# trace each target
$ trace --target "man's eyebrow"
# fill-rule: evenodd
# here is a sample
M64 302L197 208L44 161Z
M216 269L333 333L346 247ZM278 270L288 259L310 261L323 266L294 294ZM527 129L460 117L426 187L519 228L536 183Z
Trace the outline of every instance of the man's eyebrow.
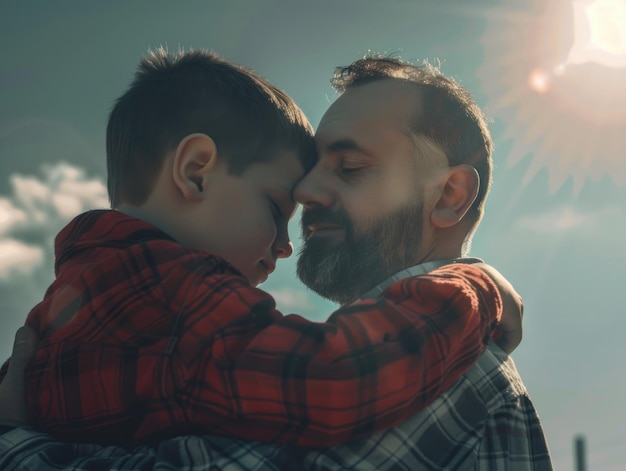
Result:
M355 151L367 155L371 154L354 140L352 139L341 139L331 143L325 147L326 152L331 153L335 153L343 151Z

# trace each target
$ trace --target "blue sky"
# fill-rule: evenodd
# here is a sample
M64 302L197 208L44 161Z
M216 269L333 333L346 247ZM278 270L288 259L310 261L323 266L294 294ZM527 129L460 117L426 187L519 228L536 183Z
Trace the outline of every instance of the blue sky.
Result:
M316 125L335 95L328 83L334 66L348 64L370 50L397 55L410 61L441 60L443 71L468 87L489 116L496 149L494 181L484 220L474 240L472 255L484 258L507 275L525 299L525 337L513 356L542 417L557 469L572 469L572 439L579 433L587 436L590 469L622 470L621 444L626 440L626 377L623 373L626 348L621 340L626 327L622 298L625 268L626 144L626 92L618 86L626 77L626 52L613 37L613 53L606 53L608 39L594 38L590 29L580 32L580 12L588 11L594 1L487 0L442 2L409 0L229 1L187 1L173 7L171 2L141 0L133 2L4 2L0 25L0 280L0 356L8 357L13 334L52 279L52 242L55 234L72 216L85 209L106 206L104 148L104 132L108 110L129 83L139 58L151 47L208 49L249 67L287 91ZM285 260L264 287L274 293L282 310L322 321L334 308L294 280L295 259ZM625 0L602 0L616 15L626 8ZM290 228L297 245L298 228L295 221Z

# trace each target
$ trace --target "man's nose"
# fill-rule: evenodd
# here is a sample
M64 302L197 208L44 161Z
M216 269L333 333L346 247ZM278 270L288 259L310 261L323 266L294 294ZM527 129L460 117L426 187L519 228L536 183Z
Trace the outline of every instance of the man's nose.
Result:
M294 191L294 197L297 202L303 205L304 209L309 209L317 207L323 207L328 208L332 206L334 202L334 193L331 187L331 180L330 176L326 175L315 166L298 184Z

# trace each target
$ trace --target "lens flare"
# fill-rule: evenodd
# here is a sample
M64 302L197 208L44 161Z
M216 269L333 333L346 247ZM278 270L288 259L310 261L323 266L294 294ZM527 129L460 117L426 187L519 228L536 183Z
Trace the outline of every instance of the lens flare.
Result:
M535 69L530 73L529 80L529 84L532 89L538 93L544 93L548 91L549 85L550 80L548 75L543 71L539 69Z
M579 0L573 2L573 43L566 59L562 65L567 66L573 64L595 63L609 67L619 68L626 67L626 0Z
M596 47L606 52L617 55L626 53L626 2L622 0L597 0L587 7L587 16L589 20L591 33L591 44Z
M486 57L478 72L484 92L487 96L489 114L503 121L505 128L504 140L512 142L510 154L506 157L495 155L496 159L506 159L511 166L524 161L530 162L521 181L528 183L541 169L548 169L550 191L556 191L567 181L572 181L574 193L579 193L587 180L597 181L606 177L618 185L626 185L626 55L624 48L626 0L568 1L529 0L525 2L504 0L485 14L487 25L482 41Z

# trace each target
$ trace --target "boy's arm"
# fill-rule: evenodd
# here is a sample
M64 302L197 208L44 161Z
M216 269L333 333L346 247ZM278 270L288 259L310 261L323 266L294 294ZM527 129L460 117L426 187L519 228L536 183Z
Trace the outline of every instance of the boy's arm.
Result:
M25 405L23 372L26 365L33 356L37 341L37 335L35 331L27 326L22 326L16 333L11 358L11 363L3 366L0 381L0 426L19 426L29 424ZM506 330L501 337L505 342L499 342L499 346L508 353L512 352L522 339L522 325L523 303L521 298L506 279L494 268L480 263L480 268L487 273L497 285L503 298L503 313L498 330L502 330L504 326Z
M492 266L482 263L473 265L478 267L488 274L497 287L502 298L503 308L503 313L499 323L494 334L494 341L505 353L509 354L513 352L521 342L523 334L523 327L522 322L524 306L522 297L517 292L508 280L497 270Z
M67 352L59 352L55 358L67 358L61 366L56 360L36 373L28 387L37 392L28 399L33 417L42 418L41 411L55 411L56 417L46 416L46 429L70 439L94 440L84 432L99 433L106 424L112 430L120 424L119 434L135 431L134 439L148 443L162 436L190 433L212 433L253 439L310 446L326 446L359 437L396 424L425 407L453 383L475 362L499 317L502 301L494 283L478 268L457 263L416 278L400 280L388 288L381 300L365 300L337 310L326 323L313 323L295 315L281 316L270 295L248 285L240 276L224 271L204 277L199 285L189 290L189 299L162 312L183 312L175 349L168 353L131 354L113 358L120 349L109 350L87 343L88 361L69 344ZM106 405L118 411L136 411L142 422L128 427L119 413L111 420L111 409L102 408L101 394L106 394ZM61 384L64 394L48 387L71 370L73 381ZM141 310L126 323L131 326L148 322ZM141 337L141 332L118 332L125 338ZM184 260L172 260L174 278ZM82 399L55 404L64 397ZM139 410L133 404L150 404L148 408ZM106 391L93 389L101 383Z
M28 362L32 357L36 348L37 339L37 335L35 331L28 327L23 326L16 332L10 365L8 363L4 365L2 369L3 373L0 379L0 427L16 427L28 424L28 418L26 410L26 406L24 386L24 370Z
M219 319L226 318L213 339L198 342L198 332L212 330L215 321L202 313L188 321L194 328L179 339L180 365L191 365L183 376L194 384L194 392L184 399L195 422L215 424L218 416L220 424L212 432L252 439L310 446L326 446L360 437L395 425L424 408L459 378L478 358L500 317L501 299L496 286L479 268L458 264L443 267L427 275L401 280L390 286L381 300L364 300L336 311L326 324L312 323L296 315L282 316L275 310L272 299L262 291L237 285L220 303ZM198 357L202 359L189 364L189 359Z

